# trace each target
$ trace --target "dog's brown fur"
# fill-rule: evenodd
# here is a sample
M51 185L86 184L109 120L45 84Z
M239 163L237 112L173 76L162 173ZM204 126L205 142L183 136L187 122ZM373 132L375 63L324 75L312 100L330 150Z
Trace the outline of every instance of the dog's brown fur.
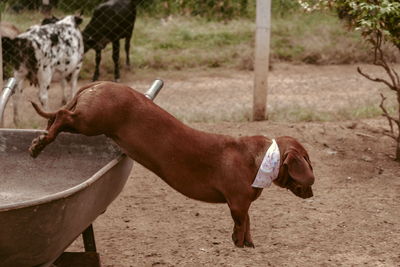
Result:
M108 82L96 82L88 85L80 89L74 99L63 108L54 113L43 112L36 104L32 103L38 113L49 120L47 129L48 133L40 136L33 141L30 150L32 156L36 157L44 147L53 141L59 132L65 131L83 134L89 136L104 134L114 140L123 150L130 157L155 173L176 190L188 197L207 202L228 204L234 223L232 238L237 247L254 246L250 233L250 222L248 212L251 202L258 198L262 190L251 186L267 149L271 144L271 140L263 136L256 136L235 138L225 135L207 133L190 128L182 123L141 94L124 85ZM281 153L281 164L278 178L273 182L278 186L289 189L297 196L307 198L313 195L311 186L315 180L308 154L301 144L291 137L278 137L276 140Z

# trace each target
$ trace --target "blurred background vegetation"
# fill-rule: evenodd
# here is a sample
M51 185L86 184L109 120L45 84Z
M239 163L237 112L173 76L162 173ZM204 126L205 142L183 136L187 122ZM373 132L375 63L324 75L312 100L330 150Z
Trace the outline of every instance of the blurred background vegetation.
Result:
M256 0L132 0L137 2L138 12L132 43L131 55L135 68L167 69L231 67L246 70L253 70L253 60ZM339 18L343 13L334 10L322 9L308 12L295 0L272 0L271 57L271 64L282 61L297 64L348 64L372 61L370 49L359 33L349 29L344 21ZM39 23L43 17L40 12L41 0L2 0L2 19L13 23L23 31L33 24ZM94 7L104 0L49 0L53 7L53 14L60 16L67 14L80 14L83 10L84 22L81 29L89 22ZM86 56L83 70L81 74L83 78L89 78L94 62L94 53L90 52ZM393 62L398 62L397 50L388 45L385 49L387 57ZM111 55L103 55L103 72L112 73ZM105 53L111 53L111 44L106 48Z
M255 22L256 0L132 0L137 2L138 11L130 53L133 68L127 72L121 67L123 77L138 71L144 72L158 70L192 70L203 69L210 73L210 68L223 68L249 71L253 70L255 37ZM275 63L286 62L293 64L313 64L317 65L340 64L372 63L374 59L370 44L363 37L361 32L350 27L348 21L350 13L345 7L339 10L328 8L306 8L295 0L272 0L272 12L270 65L273 69ZM44 17L40 10L42 0L0 0L0 10L2 14L2 20L14 23L22 32L34 24L39 24ZM49 0L53 6L52 13L59 17L69 14L79 14L83 11L83 23L80 27L82 31L90 20L95 6L105 0ZM301 107L285 107L274 114L284 114L295 120L332 120L331 114L315 111L314 107L307 108ZM376 102L376 98L351 108L347 112L340 111L339 116L345 119L376 116L380 114L379 107L371 104ZM102 79L109 80L113 78L113 65L110 44L103 51L101 70ZM89 51L85 56L82 70L80 74L82 79L91 79L95 63L93 51ZM398 49L386 43L384 50L389 62L399 62ZM246 117L250 112L250 108L245 112L236 112L242 117ZM123 65L125 55L121 48L121 65ZM315 2L328 2L331 0L315 0ZM301 3L308 3L314 0L305 0Z

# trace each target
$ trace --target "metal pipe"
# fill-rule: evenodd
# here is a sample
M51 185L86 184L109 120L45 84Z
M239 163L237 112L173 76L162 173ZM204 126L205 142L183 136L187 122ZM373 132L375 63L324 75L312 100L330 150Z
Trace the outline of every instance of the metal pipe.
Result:
M162 80L158 79L156 80L155 80L151 86L146 92L144 95L151 100L154 100L157 95L162 88L164 84L164 82Z
M2 91L0 98L0 128L3 128L4 124L4 112L8 101L11 95L14 93L16 84L16 79L14 78L9 78L7 82Z
M16 84L16 79L14 78L10 78L3 89L2 93L0 97L0 128L3 128L4 124L4 112L7 104L10 97L14 92ZM155 100L154 99L162 88L164 84L165 83L161 80L157 79L153 83L150 88L146 91L145 96L151 100Z

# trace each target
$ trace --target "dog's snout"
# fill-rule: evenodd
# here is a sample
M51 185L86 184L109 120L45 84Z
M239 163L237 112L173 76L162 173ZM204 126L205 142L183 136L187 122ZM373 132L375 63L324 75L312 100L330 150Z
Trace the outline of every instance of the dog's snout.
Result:
M302 198L304 198L304 199L313 197L313 192L311 186L308 187L304 189L306 190L303 190Z
M313 195L312 187L310 186L304 186L296 185L288 188L294 194L299 197L304 199L312 197Z

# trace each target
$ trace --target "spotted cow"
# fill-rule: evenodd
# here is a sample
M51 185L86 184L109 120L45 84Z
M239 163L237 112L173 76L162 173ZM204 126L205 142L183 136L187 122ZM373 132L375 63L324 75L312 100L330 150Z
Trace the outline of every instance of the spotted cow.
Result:
M39 87L38 97L43 107L48 110L48 90L52 81L60 81L62 92L62 103L65 104L68 98L65 90L65 86L69 80L71 89L69 94L72 98L76 91L77 81L82 64L84 48L82 35L78 27L82 20L79 16L67 16L66 17L54 23L43 25L35 25L30 28L13 39L6 39L4 42L6 52L11 55L11 63L14 69L14 76L17 81L17 88L14 97L14 124L19 125L18 110L18 104L20 96L23 90L23 84L26 79L32 84Z

